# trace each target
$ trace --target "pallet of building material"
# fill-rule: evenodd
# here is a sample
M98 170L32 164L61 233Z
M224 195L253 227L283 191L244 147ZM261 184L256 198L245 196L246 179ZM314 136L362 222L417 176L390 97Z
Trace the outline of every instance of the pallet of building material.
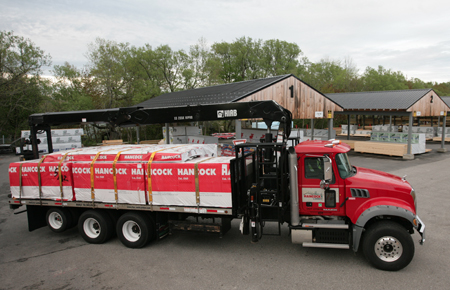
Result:
M123 140L121 139L117 139L119 140L103 140L102 142L102 146L117 145L121 145L123 144Z
M370 137L372 132L373 131L367 130L358 129L357 131L356 129L354 136L361 137Z
M340 134L336 135L338 136L348 136L348 134L346 133L342 133ZM350 134L350 136L354 136L354 134Z
M351 149L354 149L355 147L355 143L359 141L353 140L341 140L342 143L345 143L349 145Z
M354 147L354 152L379 154L393 156L402 156L407 154L407 144L400 144L380 142L355 142Z
M442 141L442 137L434 137L433 140L434 141L440 142ZM445 137L444 141L446 142L450 142L450 137Z
M159 144L160 141L161 143L161 140L159 139L157 140L145 140L138 142L141 144Z

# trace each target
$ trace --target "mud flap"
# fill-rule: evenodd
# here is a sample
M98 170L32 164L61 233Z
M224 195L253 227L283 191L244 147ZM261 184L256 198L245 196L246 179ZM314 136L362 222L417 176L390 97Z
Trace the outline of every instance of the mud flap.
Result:
M34 230L38 229L47 225L46 221L46 217L47 207L35 206L33 206L27 205L27 209L28 227L30 232Z

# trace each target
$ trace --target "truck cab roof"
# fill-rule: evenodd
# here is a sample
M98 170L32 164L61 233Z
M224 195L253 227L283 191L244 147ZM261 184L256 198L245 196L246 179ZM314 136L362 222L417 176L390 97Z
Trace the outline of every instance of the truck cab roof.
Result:
M325 141L321 141L315 140L313 141L305 141L298 144L295 148L296 153L313 153L317 154L332 153L347 153L351 149L349 145L341 142L338 144L332 144L332 140Z

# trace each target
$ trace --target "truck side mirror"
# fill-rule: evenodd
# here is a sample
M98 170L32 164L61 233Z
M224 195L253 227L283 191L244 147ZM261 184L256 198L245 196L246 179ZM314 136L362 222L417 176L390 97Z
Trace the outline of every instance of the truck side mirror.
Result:
M320 186L323 189L328 189L329 187L329 185L332 179L332 163L331 159L327 156L326 155L323 159L323 165L324 175L323 173L324 179L321 181Z

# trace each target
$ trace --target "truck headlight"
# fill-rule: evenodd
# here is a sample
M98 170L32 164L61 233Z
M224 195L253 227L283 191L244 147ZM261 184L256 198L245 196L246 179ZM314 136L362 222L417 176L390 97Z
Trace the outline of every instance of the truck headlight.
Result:
M417 214L417 203L415 190L412 188L411 193L411 195L413 199L416 212Z

